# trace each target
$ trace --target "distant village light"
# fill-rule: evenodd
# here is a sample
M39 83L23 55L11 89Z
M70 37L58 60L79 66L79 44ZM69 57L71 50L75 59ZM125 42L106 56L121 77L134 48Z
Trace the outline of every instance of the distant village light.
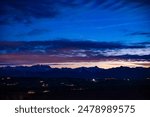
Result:
M48 87L48 84L43 83L42 86L43 87Z
M47 90L44 90L43 93L49 93L51 91Z
M5 78L2 78L2 80L5 80Z
M40 83L44 83L44 81L40 81Z
M97 82L96 79L92 79L92 82Z
M35 94L35 91L28 91L28 94Z
M10 80L12 78L8 77L7 76L7 80Z

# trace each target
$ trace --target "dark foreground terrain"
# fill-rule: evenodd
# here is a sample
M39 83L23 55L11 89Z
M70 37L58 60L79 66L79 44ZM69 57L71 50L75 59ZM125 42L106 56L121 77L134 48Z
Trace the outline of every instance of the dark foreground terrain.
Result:
M49 100L53 99L60 100L65 100L70 99L70 100L74 99L87 100L94 100L100 99L107 100L109 99L114 100L143 100L150 99L150 80L149 78L140 80L127 79L123 79L119 80L114 78L95 79L67 78L18 78L4 77L0 79L0 99L6 100L10 99L11 100L19 100L17 99L26 100L30 100L28 99L34 100L38 100L36 99L43 100L41 99Z

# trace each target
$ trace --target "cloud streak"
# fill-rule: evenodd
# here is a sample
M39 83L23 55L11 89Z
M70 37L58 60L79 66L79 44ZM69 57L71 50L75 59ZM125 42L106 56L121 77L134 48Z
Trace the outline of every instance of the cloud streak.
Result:
M71 8L72 9L86 7L93 8L98 7L102 9L105 9L118 10L131 4L133 5L131 6L136 6L138 7L139 5L146 6L150 6L150 4L149 0L41 0L36 0L36 6L34 0L18 0L14 1L10 0L1 0L0 9L0 15L1 13L0 20L0 24L6 24L16 22L20 22L27 23L32 22L33 19L42 19L53 18L57 17L61 14L63 14L63 11L67 12L69 11L63 9Z

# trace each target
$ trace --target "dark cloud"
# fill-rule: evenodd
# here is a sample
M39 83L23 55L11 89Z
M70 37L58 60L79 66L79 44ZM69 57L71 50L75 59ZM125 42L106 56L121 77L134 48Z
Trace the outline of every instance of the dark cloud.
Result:
M116 56L113 58L119 59L130 60L134 59L132 60L138 60L141 61L139 60L144 61L142 60L150 61L150 55L142 55L144 56L136 55L123 55L121 56Z
M149 61L150 59L149 48L146 47L144 42L136 45L137 46L131 45L133 44L128 45L120 44L122 43L106 42L84 41L80 41L60 40L55 40L53 41L41 41L19 42L1 41L0 44L0 55L1 61L4 61L11 58L11 60L16 59L22 59L26 61L27 61L32 57L36 59L41 59L41 61L53 62L60 61L87 61L110 60L114 59L118 60L120 59L127 60L144 60Z
M33 0L1 0L0 8L0 12L1 16L5 17L6 21L10 22L19 21L27 22L31 20L33 18L51 18L56 17L59 13L57 9L56 10L57 6L57 0L36 0L36 2Z
M49 18L54 18L58 16L62 13L62 10L69 7L75 9L73 8L83 7L84 5L91 4L91 6L92 8L99 7L106 9L112 8L115 9L119 9L129 4L137 4L137 3L141 5L148 6L150 5L150 1L148 0L41 0L19 0L1 0L0 3L0 23L1 25L4 24L16 22L20 22L27 23L32 22L30 21L34 19Z
M141 46L145 46L145 48L150 48L150 42L139 42L141 43L137 43L134 45Z
M140 45L147 45L145 46L150 45L150 42L141 42L137 44Z
M21 41L17 41L13 42L9 41L1 41L0 44L0 51L4 50L8 51L6 50L18 50L18 51L22 50L22 51L26 50L43 49L45 50L50 49L54 50L57 49L79 49L88 50L93 49L97 50L101 49L99 50L112 49L122 49L126 48L124 49L131 48L129 49L136 48L145 48L145 44L144 43L139 45L135 45L129 44L131 45L125 45L120 43L110 42L105 42L89 41L74 41L63 39L61 40L44 41L31 41L27 42Z
M144 63L145 62L147 63L150 62L150 55L144 56L135 56L131 55L119 56L105 56L101 55L97 56L93 57L95 56L85 56L87 57L76 56L68 57L64 55L65 56L61 56L45 55L23 55L12 54L8 55L1 55L0 61L1 65L12 64L16 65L21 64L38 64L42 63L44 64L57 63L74 62L92 62L109 61L117 61L119 62L120 60L129 62L133 61L132 62L136 61ZM143 59L145 57L148 59ZM146 66L144 64L142 65Z
M143 36L150 37L150 32L132 32L134 33L130 33L129 35L134 36Z
M0 44L0 65L12 65L33 64L38 64L42 63L46 64L55 63L76 62L90 62L111 61L117 61L121 60L126 61L138 61L143 63L144 62L149 62L150 60L150 48L148 48L144 46L146 42L140 43L136 45L138 46L133 46L132 44L128 45L120 44L121 43L105 42L84 41L80 41L60 40L56 40L54 41L41 41L21 42L1 41Z

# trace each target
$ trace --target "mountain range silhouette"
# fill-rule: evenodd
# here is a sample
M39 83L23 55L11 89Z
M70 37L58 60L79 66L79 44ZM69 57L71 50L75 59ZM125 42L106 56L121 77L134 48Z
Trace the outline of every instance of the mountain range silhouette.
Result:
M98 66L92 67L82 67L71 69L73 68L51 68L50 66L44 65L35 65L30 67L26 66L22 66L10 67L11 66L4 67L0 67L0 77L12 77L29 78L35 78L33 77L42 78L88 78L86 79L92 78L99 79L108 78L125 79L142 79L149 78L150 76L150 68L137 67L135 68L123 67L123 66L115 68L105 69L97 67Z

